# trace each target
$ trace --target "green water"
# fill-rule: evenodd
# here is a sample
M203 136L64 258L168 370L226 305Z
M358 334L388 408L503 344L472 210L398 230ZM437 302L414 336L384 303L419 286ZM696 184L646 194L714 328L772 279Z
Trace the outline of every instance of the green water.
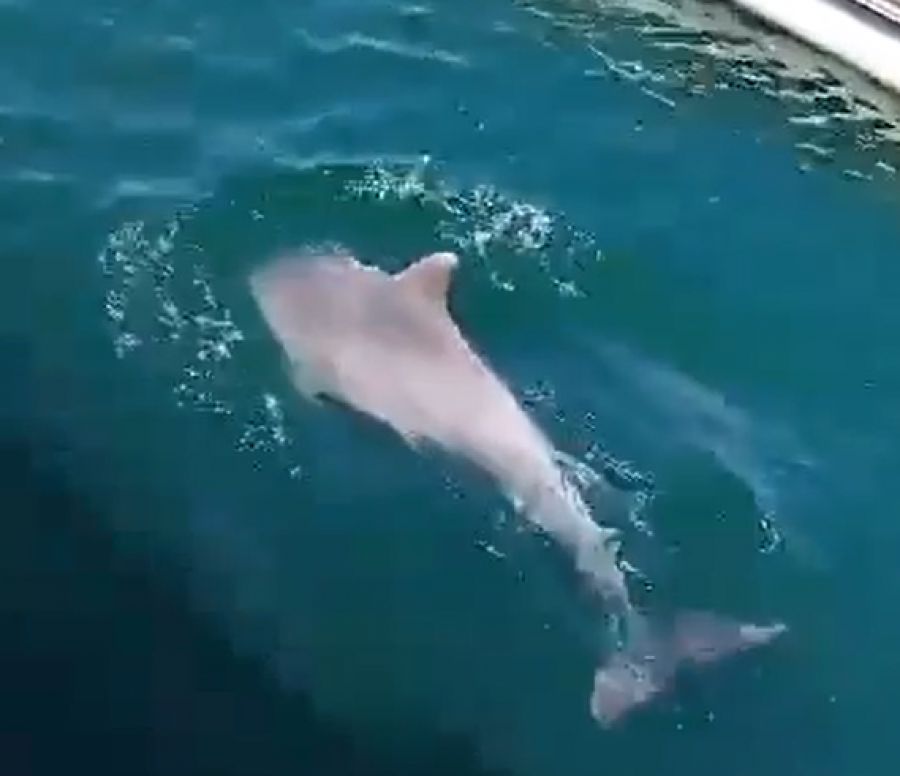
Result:
M85 628L76 650L132 667L143 677L99 697L102 739L123 728L157 748L127 772L385 773L384 763L349 762L348 741L361 730L397 751L426 749L414 772L490 768L517 774L849 775L892 772L890 732L898 634L892 618L900 581L895 562L900 384L897 151L885 137L892 120L846 92L828 71L798 75L772 56L751 58L752 38L693 31L663 15L558 2L222 2L0 2L0 212L7 427L100 512L116 569L150 558L158 578L181 578L196 617L207 615L232 659L199 642L181 664L160 645L189 615L133 615L142 605L96 575L76 539L41 534L23 501L3 508L9 527L19 519L39 534L4 554L9 601L19 595L8 642L28 651ZM601 637L554 553L515 530L515 518L494 492L333 409L301 405L282 374L280 357L246 291L246 274L276 249L332 244L393 269L427 250L454 249L463 259L453 299L455 316L564 451L611 482L586 491L595 511L624 530L628 556L663 602L789 623L792 637L770 651L684 682L671 697L616 731L600 731L586 712ZM286 700L301 695L343 731L320 763L308 716ZM39 638L24 577L64 622ZM264 673L283 705L248 699L246 673L228 660ZM468 752L459 765L421 742L461 735ZM73 700L57 727L83 743L81 706ZM78 693L50 672L39 697Z

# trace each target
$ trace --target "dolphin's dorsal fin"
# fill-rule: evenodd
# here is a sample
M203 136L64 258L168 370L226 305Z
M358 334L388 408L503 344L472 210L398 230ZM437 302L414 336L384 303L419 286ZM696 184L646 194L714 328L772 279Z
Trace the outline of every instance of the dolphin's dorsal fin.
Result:
M409 266L395 276L396 281L413 292L443 306L446 305L453 272L458 264L458 258L454 253L446 252L440 252L427 255Z

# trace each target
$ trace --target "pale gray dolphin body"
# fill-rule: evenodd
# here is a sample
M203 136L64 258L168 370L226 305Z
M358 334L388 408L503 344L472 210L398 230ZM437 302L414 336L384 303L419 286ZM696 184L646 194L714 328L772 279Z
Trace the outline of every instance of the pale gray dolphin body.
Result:
M394 275L346 256L277 259L253 274L249 284L267 323L285 352L293 381L303 396L329 396L391 427L411 445L432 444L472 462L486 472L526 517L571 553L578 571L589 581L624 627L617 651L596 671L590 707L598 723L610 724L664 689L680 664L706 662L768 642L785 630L783 625L760 626L746 625L713 615L693 613L680 616L663 632L632 607L623 575L618 564L615 532L596 524L580 494L558 466L553 446L486 361L472 349L449 313L448 296L457 256L440 252L421 259Z

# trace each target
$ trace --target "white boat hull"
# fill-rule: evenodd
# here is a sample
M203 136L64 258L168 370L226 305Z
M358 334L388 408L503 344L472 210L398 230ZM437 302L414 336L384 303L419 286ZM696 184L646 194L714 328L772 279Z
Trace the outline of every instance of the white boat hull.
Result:
M894 92L900 93L900 0L730 0L737 6L857 68Z

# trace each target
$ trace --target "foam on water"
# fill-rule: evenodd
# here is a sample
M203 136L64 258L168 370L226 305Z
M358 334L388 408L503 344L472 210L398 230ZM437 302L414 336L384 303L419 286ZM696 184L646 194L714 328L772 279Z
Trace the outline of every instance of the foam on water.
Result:
M176 404L187 410L240 418L238 443L241 448L273 451L288 444L281 400L269 391L261 390L253 407L235 405L233 360L235 348L245 339L227 304L216 293L207 267L178 239L185 213L176 214L167 222L146 223L138 221L126 223L110 235L98 261L107 283L106 312L112 345L119 358L140 358L142 363L163 374Z
M580 292L570 272L577 261L591 260L598 250L592 237L569 224L563 216L545 207L510 196L483 182L463 188L441 178L439 169L426 154L414 165L376 164L360 179L350 183L347 188L356 196L369 200L416 200L437 210L440 214L435 226L436 238L455 247L462 255L479 261L486 271L494 288L506 292L514 292L521 282L523 270L535 269L541 272L543 279L561 296L578 296ZM525 268L508 258L527 261ZM498 261L498 252L508 257L506 261Z

